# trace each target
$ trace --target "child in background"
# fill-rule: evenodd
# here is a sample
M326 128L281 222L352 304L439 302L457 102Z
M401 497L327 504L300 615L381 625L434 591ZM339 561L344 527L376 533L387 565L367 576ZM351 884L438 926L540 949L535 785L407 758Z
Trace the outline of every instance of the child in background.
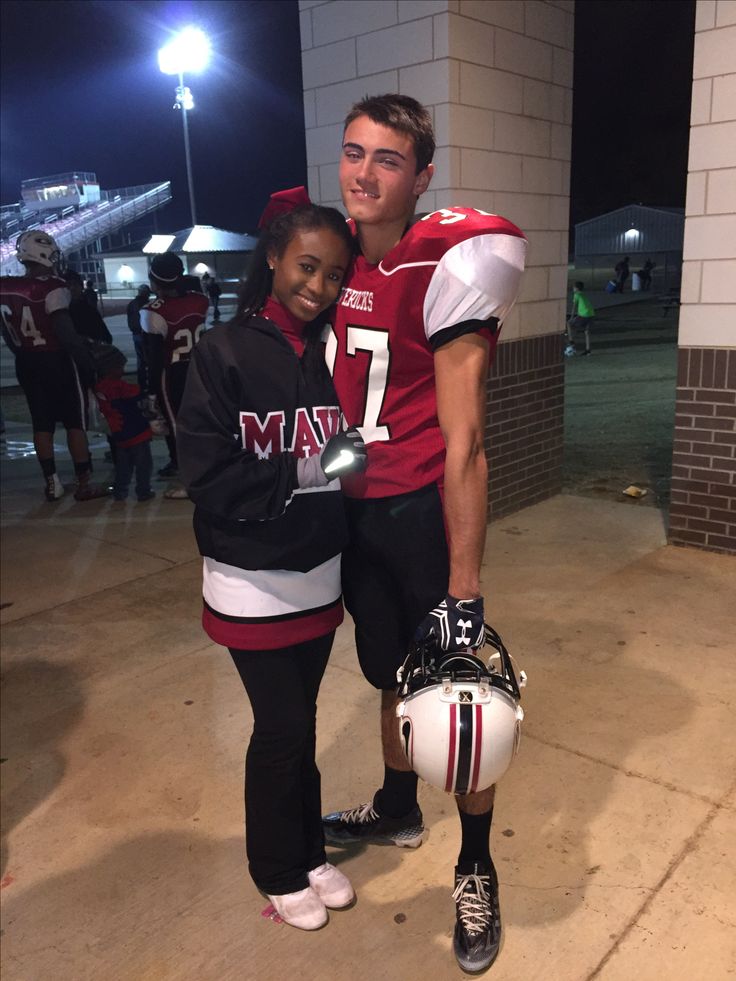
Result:
M595 318L595 311L591 303L583 293L584 282L578 281L574 283L572 313L567 322L566 333L568 344L564 352L565 356L572 356L576 353L573 338L573 332L575 328L582 328L585 333L585 349L581 354L590 356L590 328Z
M135 492L139 502L148 501L156 495L151 489L152 461L151 447L152 431L140 408L141 388L122 379L126 358L118 349L110 345L105 358L97 361L98 380L94 389L99 407L109 426L114 449L115 477L113 488L113 498L117 501L127 500L131 479L135 473Z

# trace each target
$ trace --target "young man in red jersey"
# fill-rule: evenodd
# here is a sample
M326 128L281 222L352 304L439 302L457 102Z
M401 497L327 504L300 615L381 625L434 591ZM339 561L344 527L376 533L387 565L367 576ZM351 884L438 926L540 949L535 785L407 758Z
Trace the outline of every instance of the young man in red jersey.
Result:
M74 464L76 481L75 496L76 500L87 500L108 495L109 488L91 483L91 458L86 434L87 418L87 387L94 382L92 361L82 339L76 332L69 310L71 297L67 284L58 274L62 254L52 236L40 229L22 232L16 243L17 259L25 268L25 275L3 277L0 281L0 311L2 315L2 333L15 358L17 379L25 394L31 416L35 451L45 479L45 495L48 502L60 499L65 491L56 471L53 440L56 423L61 421L67 432L67 444Z
M157 297L140 310L141 327L146 337L146 354L150 390L156 394L160 408L166 419L169 431L166 441L170 456L169 463L159 471L159 477L176 477L178 470L176 443L176 419L183 396L188 369L193 349L205 328L208 300L201 292L187 292L183 282L184 267L180 258L171 252L154 255L150 270L150 285ZM183 488L175 488L165 492L164 497L188 497Z
M484 444L486 378L499 327L516 299L527 243L519 229L503 219L470 208L444 209L414 221L417 198L428 188L433 172L434 137L428 112L407 96L387 95L358 102L346 119L339 175L343 200L356 229L359 253L345 283L325 352L348 425L358 426L368 446L369 466L364 474L343 480L352 543L343 555L343 585L346 604L355 621L358 656L366 678L382 692L381 725L385 770L383 785L370 803L325 816L326 841L335 845L358 841L418 847L424 830L417 798L417 780L401 749L396 714L396 672L413 637L434 636L445 650L462 640L466 646L481 647L484 635L480 572L486 532L487 472ZM457 797L463 841L455 873L456 927L453 947L460 966L474 973L488 968L498 954L501 932L497 877L488 851L495 788Z

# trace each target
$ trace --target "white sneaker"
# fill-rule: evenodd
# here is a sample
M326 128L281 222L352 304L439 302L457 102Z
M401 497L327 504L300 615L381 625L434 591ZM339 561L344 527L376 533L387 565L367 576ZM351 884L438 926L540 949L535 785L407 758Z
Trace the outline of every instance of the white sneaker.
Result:
M326 907L334 909L344 908L352 903L355 897L355 892L348 878L335 867L326 862L308 873L309 883Z
M56 472L47 478L45 490L45 496L47 501L55 501L61 499L64 495L65 489Z
M302 890L284 895L267 895L276 911L284 922L297 928L305 930L317 930L328 922L328 914L325 905L314 889L310 886Z

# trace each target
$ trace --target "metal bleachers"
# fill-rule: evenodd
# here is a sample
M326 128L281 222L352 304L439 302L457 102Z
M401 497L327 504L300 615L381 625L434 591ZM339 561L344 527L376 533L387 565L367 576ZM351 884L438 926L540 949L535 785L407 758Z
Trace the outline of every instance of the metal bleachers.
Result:
M75 210L66 208L62 211L55 209L42 213L25 211L20 205L15 213L11 208L3 208L2 237L0 241L0 275L21 275L24 269L15 259L15 243L19 232L35 227L42 228L52 234L63 253L72 253L106 236L114 233L148 213L161 207L171 200L171 188L169 180L156 184L141 185L102 192L102 200Z

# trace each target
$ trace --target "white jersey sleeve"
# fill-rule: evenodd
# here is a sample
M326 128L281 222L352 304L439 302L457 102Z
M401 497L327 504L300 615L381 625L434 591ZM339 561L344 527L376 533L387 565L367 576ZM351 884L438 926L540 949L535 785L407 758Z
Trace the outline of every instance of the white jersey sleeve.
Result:
M59 287L50 291L45 298L45 312L50 315L61 310L68 309L70 304L70 292L68 288L64 287Z
M165 319L157 312L147 308L143 308L140 312L140 321L143 332L160 335L165 337L168 332L167 323Z
M495 319L501 323L511 310L517 298L526 255L527 244L526 239L506 234L482 234L461 241L444 253L433 274L425 295L423 312L426 338L431 342L434 335L441 331L466 321Z

